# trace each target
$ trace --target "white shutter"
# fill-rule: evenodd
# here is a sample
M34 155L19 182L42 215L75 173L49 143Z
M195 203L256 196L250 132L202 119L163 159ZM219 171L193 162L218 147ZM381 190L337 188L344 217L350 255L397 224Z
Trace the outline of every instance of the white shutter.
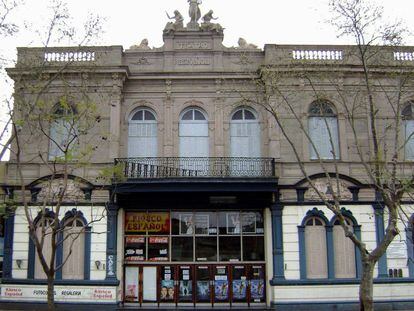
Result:
M315 147L318 151L320 156L322 157L321 152L321 146L323 139L322 135L323 135L322 131L321 122L322 118L318 117L310 117L308 121L309 125L309 136ZM316 152L311 143L310 144L310 158L313 159L318 159L318 157Z
M83 227L69 227L65 229L63 247L63 261L68 258L62 269L62 279L76 279L80 280L84 278L84 255L85 239L84 232L82 232ZM72 247L72 253L69 255L70 250ZM73 245L71 247L72 241Z
M157 123L153 122L143 121L135 123L134 124L132 120L129 125L128 150L128 157L156 157L158 148L157 139Z
M46 228L43 245L42 253L48 267L49 267L52 253L51 250L52 249L51 244L52 239L51 235L52 229L49 224L46 227ZM47 277L44 271L39 258L36 248L35 249L35 269L34 278L37 279L46 279ZM42 228L40 224L39 225L36 230L36 234L40 243L42 236Z
M157 267L143 267L143 283L142 287L143 291L143 300L146 301L156 301L157 299Z
M260 127L257 122L233 121L230 127L230 153L231 157L260 157Z
M209 157L208 134L208 123L205 121L181 121L179 127L179 138L180 142L179 145L180 157Z
M306 226L305 230L306 252L307 278L327 278L327 260L326 237L326 231L324 226Z
M356 278L355 259L355 248L351 240L345 236L343 228L339 225L335 225L333 228L334 252L335 278Z
M339 158L339 144L338 129L338 125L337 118L335 117L328 117L330 118L325 118L329 128L330 133L332 140L332 145L330 141L329 133L327 132L328 141L327 147L328 145L328 154L329 158L333 159L332 146L333 144L333 147L335 151L335 156L338 160ZM326 124L325 127L326 129Z
M308 123L309 121L309 135L317 150L321 159L333 159L332 147L331 140L332 137L332 141L335 152L336 158L339 158L339 149L338 130L337 117L310 117ZM317 154L310 143L310 159L318 159Z
M406 120L405 123L405 138L406 142L405 149L405 156L407 160L414 160L414 120Z

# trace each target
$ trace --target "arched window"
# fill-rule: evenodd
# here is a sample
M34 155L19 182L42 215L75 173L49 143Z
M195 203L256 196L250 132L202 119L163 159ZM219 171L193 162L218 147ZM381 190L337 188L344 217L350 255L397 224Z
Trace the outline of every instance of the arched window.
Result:
M335 220L333 228L334 255L335 278L356 278L356 266L355 247L353 243L349 238L345 236L345 232L340 224L339 220ZM347 218L345 218L346 223L351 231L353 231L353 225L352 221Z
M53 218L49 217L41 217L35 222L36 230L36 234L39 242L41 243L43 237L43 243L42 254L45 260L48 267L50 266L50 262L52 253L52 232ZM34 279L48 279L45 273L35 246L34 251Z
M209 157L208 124L206 114L202 110L192 107L194 108L189 108L183 111L181 115L179 126L179 153L180 157Z
M260 157L261 154L260 149L261 145L260 141L260 127L255 113L251 109L245 108L240 108L233 113L230 124L230 157Z
M155 115L152 111L147 108L141 108L133 113L129 121L128 128L128 157L156 157L158 153L157 138L157 123Z
M51 115L52 119L50 126L49 156L49 160L54 160L57 158L62 158L76 151L78 146L78 130L76 114L76 108L63 100L57 104L54 109L54 113Z
M310 146L310 159L318 159L318 154L321 159L330 159L339 158L339 149L338 126L337 117L334 109L332 105L325 101L317 101L312 103L309 109L309 117L308 121L309 129L309 135L315 147L314 149L311 143Z
M84 231L85 224L79 219L74 218L70 218L64 221L63 234L63 263L66 259L66 261L63 266L62 271L62 279L75 279L79 280L84 279L84 270L85 248L85 229Z
M321 218L317 217L310 217L305 224L305 237L306 259L306 273L307 278L313 279L318 278L328 278L327 259L327 250L325 222Z
M402 112L403 120L404 118L405 136L405 158L409 160L414 160L414 106L414 102L409 102L405 107Z

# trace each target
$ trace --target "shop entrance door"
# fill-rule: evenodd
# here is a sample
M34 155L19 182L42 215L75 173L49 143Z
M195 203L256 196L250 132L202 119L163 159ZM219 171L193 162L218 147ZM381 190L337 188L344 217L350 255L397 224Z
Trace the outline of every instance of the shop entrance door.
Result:
M232 271L231 275L232 281L231 291L232 303L235 304L248 304L248 296L249 292L248 290L247 267L244 265L235 265L231 267Z
M264 265L251 265L249 271L250 293L250 302L251 304L258 303L264 303L265 301L265 272Z
M226 265L218 265L214 267L213 271L214 275L214 304L229 303L230 301L229 288L230 280L229 267Z
M197 305L212 305L213 302L212 297L213 297L212 284L214 283L212 280L212 267L208 265L200 265L195 267L196 273L196 297L195 301Z
M175 264L171 265L163 265L151 266L147 265L125 266L125 302L137 303L141 305L170 307L189 306L241 306L254 305L258 306L265 303L265 266L261 264L241 264L207 265L190 264L186 265Z
M178 305L193 305L194 301L194 294L193 288L194 288L193 265L179 265L178 268Z
M174 265L170 265L166 266L159 266L159 276L160 288L159 293L160 291L159 303L165 305L169 304L171 305L175 305L176 299L176 274L175 276L176 270Z

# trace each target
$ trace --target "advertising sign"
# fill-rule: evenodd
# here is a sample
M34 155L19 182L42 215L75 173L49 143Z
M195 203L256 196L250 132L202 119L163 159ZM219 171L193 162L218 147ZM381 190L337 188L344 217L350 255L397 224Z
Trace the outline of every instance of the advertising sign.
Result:
M126 236L125 239L125 260L128 261L141 261L145 260L145 237L141 236Z
M77 302L116 302L116 287L83 287L78 286L74 287L68 286L60 287L62 286L55 286L55 300L62 302L76 301ZM1 288L1 300L26 301L24 300L33 301L46 301L47 297L47 290L46 286L36 285L37 286L13 285L6 285Z
M125 232L132 233L147 233L169 234L170 230L170 217L168 212L148 212L150 213L142 212L127 212L125 216Z

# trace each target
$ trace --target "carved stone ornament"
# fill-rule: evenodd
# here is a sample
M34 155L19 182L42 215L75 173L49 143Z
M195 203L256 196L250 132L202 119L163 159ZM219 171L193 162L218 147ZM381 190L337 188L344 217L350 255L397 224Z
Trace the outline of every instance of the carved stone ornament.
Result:
M53 202L57 200L64 190L63 194L64 202L73 202L84 201L85 197L85 193L81 188L82 185L71 179L67 179L67 186L65 191L63 184L63 179L56 179L52 181L45 181L36 186L42 188L37 195L37 202Z
M240 37L238 41L238 47L236 48L241 49L258 49L258 46L255 45L247 42L245 39Z
M337 182L334 178L331 179L332 189L330 189L328 181L326 178L314 180L314 184L318 191L325 195L327 200L332 200L333 198L332 192L336 193L338 187ZM352 200L352 194L348 188L349 184L348 186L343 180L339 180L339 200ZM309 189L306 192L305 199L310 200L315 200L319 201L321 200L316 191L308 185Z
M152 49L148 46L148 39L144 38L141 42L140 44L134 45L131 46L130 49L137 50L148 50Z
M183 23L184 19L181 13L177 10L176 11L175 9L174 14L172 17L166 12L167 17L171 20L172 20L173 18L174 22L168 22L165 27L163 32L169 34L167 33L173 32L179 30L183 30L184 28Z
M201 25L201 30L206 31L212 31L219 32L219 33L223 32L223 27L218 23L212 23L211 20L215 20L219 18L214 18L213 15L214 14L213 10L210 10L209 12L204 15L202 19L203 21L203 23Z

